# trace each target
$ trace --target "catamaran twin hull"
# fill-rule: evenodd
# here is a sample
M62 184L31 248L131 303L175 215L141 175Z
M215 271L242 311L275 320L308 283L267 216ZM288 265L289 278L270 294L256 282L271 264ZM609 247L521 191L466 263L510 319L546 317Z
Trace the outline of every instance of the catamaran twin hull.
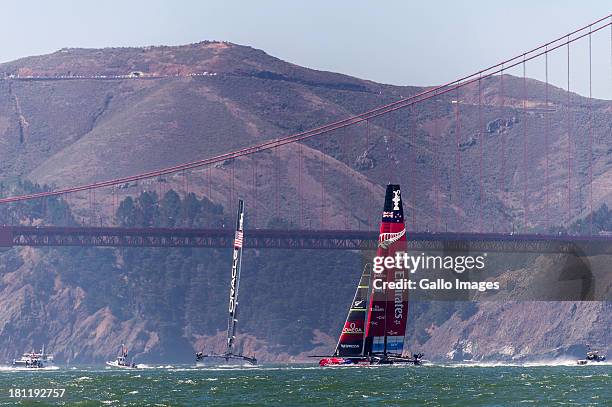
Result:
M320 366L344 365L355 364L361 365L382 364L407 364L420 365L422 354L416 354L411 357L402 357L408 312L408 300L407 291L402 289L374 288L371 282L370 265L366 263L333 356L320 359ZM394 257L396 252L406 252L407 245L400 185L387 185L376 257ZM401 269L387 268L375 277L389 283L403 280L405 272ZM378 286L388 287L388 284Z
M408 358L399 356L381 355L380 357L376 356L366 357L334 357L324 358L319 361L319 365L323 367L334 366L361 366L384 365L409 365L418 366L423 364L422 358L418 357Z
M253 365L257 365L257 359L253 357L250 357L239 354L210 354L206 355L201 355L197 357L196 361L199 363L206 364L206 362L216 363L214 361L225 361L226 364L233 365L246 365L244 364Z

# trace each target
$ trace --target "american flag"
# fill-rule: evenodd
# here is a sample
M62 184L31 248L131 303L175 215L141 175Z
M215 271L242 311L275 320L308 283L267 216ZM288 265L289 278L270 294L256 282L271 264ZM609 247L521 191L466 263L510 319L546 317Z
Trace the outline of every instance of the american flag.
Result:
M235 235L234 246L236 248L242 248L243 242L243 232L241 231L236 231Z

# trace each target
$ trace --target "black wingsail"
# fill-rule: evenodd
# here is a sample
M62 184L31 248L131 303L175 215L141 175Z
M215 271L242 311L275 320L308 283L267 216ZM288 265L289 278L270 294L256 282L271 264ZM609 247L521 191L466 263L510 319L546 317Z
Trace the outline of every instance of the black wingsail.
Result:
M238 210L233 247L233 251L231 273L228 312L227 345L226 354L233 354L233 347L236 336L238 301L238 294L239 290L243 242L244 210L244 204L242 200L238 201Z
M238 210L233 245L232 265L231 269L229 293L227 335L226 350L224 354L214 354L204 355L202 351L196 354L196 360L200 361L208 357L224 358L227 363L231 359L238 359L253 364L257 363L256 358L234 353L234 344L236 339L238 307L238 296L240 284L240 278L242 258L242 251L244 239L244 204L243 200L239 200L238 205Z

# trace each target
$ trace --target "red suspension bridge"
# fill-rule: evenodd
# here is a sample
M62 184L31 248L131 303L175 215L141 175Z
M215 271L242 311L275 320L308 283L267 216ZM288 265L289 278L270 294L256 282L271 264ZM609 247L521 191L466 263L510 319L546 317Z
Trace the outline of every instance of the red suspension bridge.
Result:
M248 202L250 231L247 243L250 247L352 249L367 248L376 243L376 233L370 231L377 225L382 187L387 181L402 184L413 249L452 249L540 251L568 251L583 243L596 252L611 252L612 237L595 234L592 214L607 192L605 172L595 164L595 153L611 143L612 101L592 98L593 86L612 86L612 14L583 27L488 68L367 111L308 130L203 159L132 175L40 192L0 198L0 204L18 206L33 200L45 208L48 198L60 199L79 210L83 225L27 226L18 218L13 226L0 227L0 245L81 245L108 246L221 247L228 245L230 237L224 228L121 228L114 215L121 199L145 191L165 191L170 184L184 194L195 193L223 206L231 214L239 195ZM572 91L574 62L587 67L588 95L580 96ZM565 88L551 85L550 59L567 59ZM68 78L8 78L1 80L157 80L161 77L129 77L79 76ZM593 66L593 41L609 43L610 67ZM549 232L586 216L589 231L581 236ZM610 84L593 84L593 69L610 69ZM586 50L582 62L571 56L574 49ZM527 72L545 78L541 84L527 78ZM280 220L284 227L269 227L271 219ZM216 177L228 181L221 187L210 180Z

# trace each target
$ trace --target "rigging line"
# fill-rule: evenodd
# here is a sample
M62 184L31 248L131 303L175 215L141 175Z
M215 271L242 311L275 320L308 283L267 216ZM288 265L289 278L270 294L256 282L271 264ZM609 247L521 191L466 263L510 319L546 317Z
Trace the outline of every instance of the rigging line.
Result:
M208 158L129 176L88 184L51 191L4 198L0 199L0 204L63 194L64 193L81 191L150 178L156 176L175 173L185 169L192 169L220 162L232 158L241 157L276 148L280 146L308 139L322 134L326 134L339 128L348 127L361 122L390 113L450 92L456 89L476 82L481 79L488 78L501 72L501 70L494 70L478 78L467 77L472 79L463 81L457 80L433 89L438 90L438 94L431 94L432 89L426 91L407 99L403 99L368 112L304 132L272 140L256 145L245 147L241 149ZM596 32L612 25L612 21L594 29L592 33ZM547 50L550 52L567 45L566 41ZM590 34L588 33L570 39L570 43L577 41ZM526 58L526 62L545 54L541 52ZM505 66L506 70L521 64L521 61Z

